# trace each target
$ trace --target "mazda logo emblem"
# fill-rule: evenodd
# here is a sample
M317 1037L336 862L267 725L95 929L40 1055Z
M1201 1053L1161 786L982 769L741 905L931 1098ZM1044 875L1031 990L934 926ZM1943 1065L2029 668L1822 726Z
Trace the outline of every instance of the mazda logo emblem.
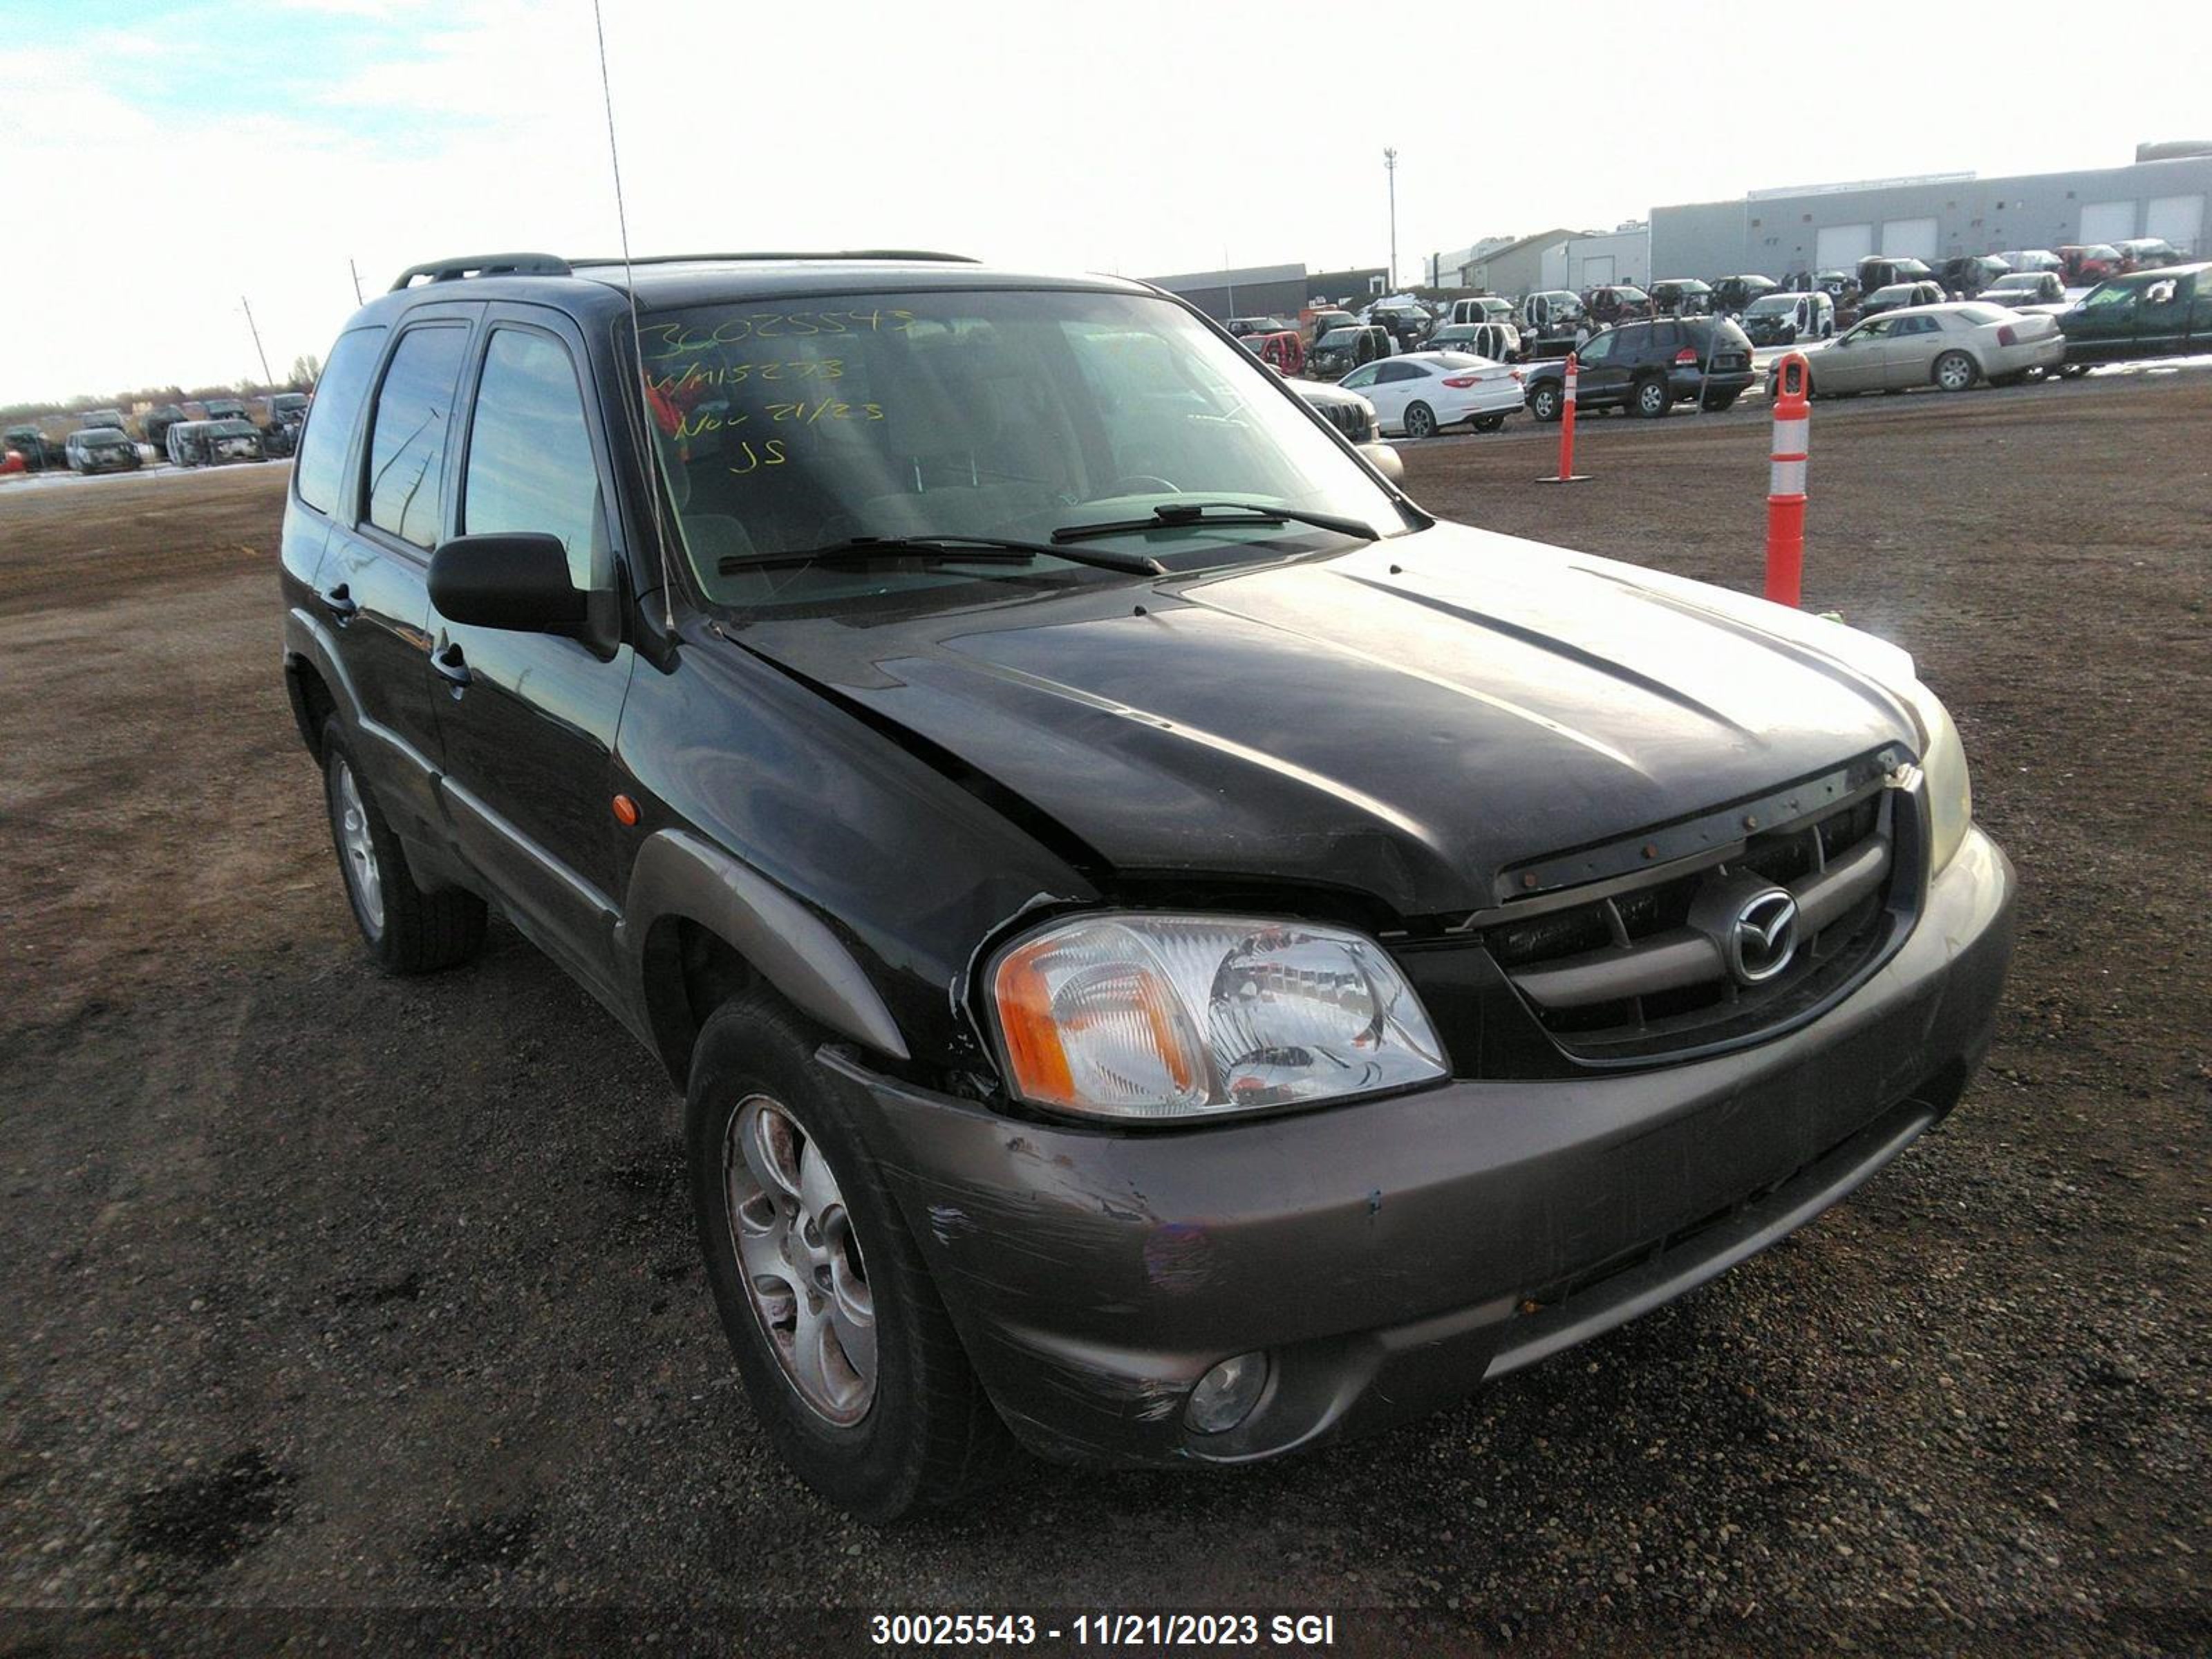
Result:
M1725 943L1729 969L1739 982L1747 985L1759 984L1780 974L1791 962L1797 943L1798 907L1791 895L1780 888L1771 888L1754 895L1741 906Z

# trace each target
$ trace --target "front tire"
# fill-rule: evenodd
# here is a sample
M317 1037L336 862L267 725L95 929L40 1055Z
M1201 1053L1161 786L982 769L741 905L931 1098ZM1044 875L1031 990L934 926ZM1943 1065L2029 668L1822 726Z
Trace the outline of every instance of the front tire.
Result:
M786 1464L814 1491L856 1516L878 1524L961 1497L1016 1467L1020 1456L978 1382L863 1135L849 1085L815 1060L822 1035L768 991L752 991L725 1005L707 1020L695 1048L685 1115L694 1217L717 1311L758 1419Z
M326 720L322 733L326 806L349 902L364 942L384 970L398 975L427 973L457 965L475 957L482 948L487 927L487 906L478 896L457 887L426 892L416 884L400 843L362 775L356 757L337 716Z
M1954 350L1944 353L1936 359L1932 368L1933 381L1937 387L1947 392L1959 392L1972 388L1978 376L1978 372L1972 358L1963 352Z
M1507 416L1502 413L1476 416L1473 422L1474 429L1479 433L1495 433L1504 428Z
M1405 414L1403 424L1407 436L1413 441L1421 441L1434 436L1437 429L1436 418L1431 408L1425 403L1417 401L1409 405Z
M1531 415L1540 423L1555 423L1562 418L1564 405L1564 392L1557 383L1547 381L1540 384L1528 393L1528 403Z

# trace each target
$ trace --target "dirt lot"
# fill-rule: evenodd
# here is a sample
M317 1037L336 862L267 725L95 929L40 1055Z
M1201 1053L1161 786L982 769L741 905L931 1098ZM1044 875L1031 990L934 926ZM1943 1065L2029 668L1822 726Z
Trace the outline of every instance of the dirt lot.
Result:
M738 1390L687 1235L671 1093L649 1062L583 993L506 930L478 965L427 981L380 979L356 946L307 763L278 684L272 566L283 468L0 490L0 1651L98 1648L146 1628L72 1620L94 1607L441 1608L477 1650L640 1635L643 1607L726 1637L756 1608L1202 1605L1355 1608L1342 1640L1422 1651L1860 1650L2202 1652L2212 1643L2212 1372L2205 1339L2212 990L2207 550L2212 540L2212 374L1822 405L1815 417L1808 600L1911 647L1966 731L1981 814L2026 877L2020 960L1990 1066L1948 1126L1820 1224L1682 1304L1394 1436L1238 1476L1100 1476L1047 1470L986 1505L875 1534L826 1510L780 1472ZM1410 456L1414 494L1448 515L1748 587L1759 580L1766 427L1751 408L1723 417L1585 422L1582 486L1541 489L1548 432L1434 442ZM159 1649L226 1650L313 1629L353 1646L358 1614L181 1617ZM858 1624L792 1624L816 1654L867 1651ZM596 1626L544 1610L600 1607Z

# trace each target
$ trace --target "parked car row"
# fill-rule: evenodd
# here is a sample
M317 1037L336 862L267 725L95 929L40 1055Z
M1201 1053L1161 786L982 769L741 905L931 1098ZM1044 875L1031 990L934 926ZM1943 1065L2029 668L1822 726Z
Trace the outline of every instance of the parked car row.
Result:
M1958 257L1936 268L1905 257L1869 257L1853 270L1802 274L1788 284L1750 273L1710 283L1693 279L1598 286L1585 295L1538 289L1516 303L1486 295L1421 311L1425 333L1413 349L1401 338L1413 307L1403 301L1371 307L1364 319L1341 311L1320 313L1310 348L1291 326L1258 331L1278 319L1236 319L1246 347L1285 375L1330 381L1371 405L1377 432L1418 441L1455 426L1494 432L1521 406L1541 422L1560 420L1565 400L1564 358L1578 355L1577 408L1660 418L1686 404L1723 411L1756 383L1755 348L1813 346L1808 389L1820 398L1925 387L1948 392L2086 371L2097 362L2212 350L2212 264L2157 264L2105 280L2077 304L2068 304L2068 270L2098 268L2092 248ZM2162 260L2166 248L2137 242L2124 258ZM1952 283L1972 283L1982 298L1960 299Z

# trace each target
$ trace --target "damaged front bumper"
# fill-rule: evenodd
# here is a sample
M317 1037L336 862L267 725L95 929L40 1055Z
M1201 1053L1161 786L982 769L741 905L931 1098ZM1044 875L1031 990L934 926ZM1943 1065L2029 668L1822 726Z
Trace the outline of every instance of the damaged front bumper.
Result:
M874 1074L839 1050L823 1057L867 1096L886 1172L975 1366L1001 1415L1031 1449L1056 1459L1119 1464L1250 1461L1410 1419L1683 1293L1808 1221L1874 1173L1953 1106L1986 1048L2011 945L2012 872L2002 853L1977 830L1930 890L1917 926L1894 957L1849 999L1814 1024L1745 1051L1650 1071L1539 1082L1462 1081L1386 1100L1170 1133L1132 1133L1024 1122ZM1242 1421L1222 1433L1198 1433L1185 1418L1191 1389L1218 1361L1257 1350L1269 1356L1266 1389Z

